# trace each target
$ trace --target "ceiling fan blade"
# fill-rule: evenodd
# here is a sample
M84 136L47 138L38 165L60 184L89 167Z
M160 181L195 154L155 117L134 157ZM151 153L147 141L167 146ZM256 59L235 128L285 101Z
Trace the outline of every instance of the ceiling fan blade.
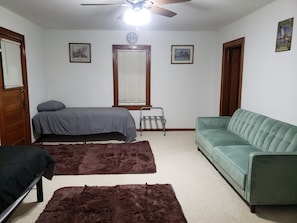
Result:
M105 3L101 4L97 3L98 4L79 4L82 6L124 6L127 4L121 3Z
M174 12L163 8L158 7L153 5L152 7L151 5L150 11L156 14L157 14L168 17L172 17L178 14Z
M161 4L159 5L164 4L168 4L179 3L191 1L192 0L153 0L154 4Z

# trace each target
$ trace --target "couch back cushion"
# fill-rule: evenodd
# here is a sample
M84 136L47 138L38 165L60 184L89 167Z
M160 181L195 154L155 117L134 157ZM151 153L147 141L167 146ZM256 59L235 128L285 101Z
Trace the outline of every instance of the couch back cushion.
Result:
M259 114L242 109L238 109L232 116L228 126L228 130L248 141L252 145L263 151L272 152L297 152L297 126L295 126L276 120L267 117Z
M276 120L270 118L266 118L261 126L258 131L254 139L252 144L258 148L259 148L264 151L271 152L297 152L297 126L295 126Z
M239 136L250 143L251 144L264 120L268 117L242 109L237 109L232 116L229 122L227 129L233 133Z

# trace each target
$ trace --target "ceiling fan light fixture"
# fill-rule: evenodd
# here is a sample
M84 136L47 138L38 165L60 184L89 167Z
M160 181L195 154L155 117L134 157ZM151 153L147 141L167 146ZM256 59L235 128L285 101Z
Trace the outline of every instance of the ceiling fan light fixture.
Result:
M123 17L125 23L130 24L128 25L138 26L142 26L147 24L151 21L151 17L150 13L147 9L143 8L137 9L139 8L135 9L130 8L126 10Z

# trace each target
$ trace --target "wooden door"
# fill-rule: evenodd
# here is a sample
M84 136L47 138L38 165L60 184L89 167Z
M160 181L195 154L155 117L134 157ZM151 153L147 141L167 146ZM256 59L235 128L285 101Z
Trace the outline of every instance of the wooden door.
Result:
M243 65L244 43L244 38L242 38L223 44L223 48L222 71L221 89L220 110L220 115L225 116L229 116L233 114L235 110L241 106L241 98L242 76Z
M24 36L0 27L0 38L6 39L20 44L20 56L22 79L22 84L19 86L8 88L5 87L3 73L3 66L0 62L0 122L1 125L0 134L1 145L22 145L31 143L31 130L30 126L29 103L28 94L26 64L25 49L24 40Z

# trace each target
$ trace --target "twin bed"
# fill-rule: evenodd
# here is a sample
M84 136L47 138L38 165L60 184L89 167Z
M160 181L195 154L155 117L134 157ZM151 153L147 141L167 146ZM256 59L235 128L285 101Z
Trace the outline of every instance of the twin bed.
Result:
M133 142L136 138L136 128L134 119L128 110L129 109L116 107L87 107L81 108L67 107L61 102L53 100L40 104L37 108L39 112L33 117L32 121L34 137L37 141L44 135L53 135L74 136L89 135L107 133L120 133L125 136L125 142Z

